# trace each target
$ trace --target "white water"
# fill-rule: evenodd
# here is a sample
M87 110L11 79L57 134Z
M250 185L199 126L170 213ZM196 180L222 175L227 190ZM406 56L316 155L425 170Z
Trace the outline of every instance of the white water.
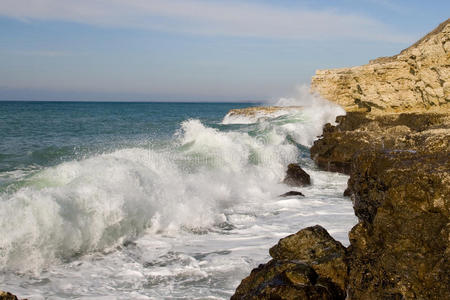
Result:
M305 108L300 112L262 121L244 128L222 131L204 126L199 120L188 120L182 123L171 144L163 149L130 148L77 161L66 162L54 167L45 169L25 179L21 188L0 195L0 243L1 289L7 289L30 299L59 298L150 299L170 298L183 299L217 299L228 298L242 278L256 265L268 260L268 249L282 237L295 232L306 226L321 224L337 239L348 245L347 232L355 222L350 200L341 197L346 185L347 176L317 171L311 161L287 137L304 146L310 146L325 122L333 121L343 110L334 106L300 97ZM314 185L301 189L306 198L279 198L278 195L293 189L281 183L287 164L300 158L302 165L312 178ZM293 105L294 100L281 99L279 105Z

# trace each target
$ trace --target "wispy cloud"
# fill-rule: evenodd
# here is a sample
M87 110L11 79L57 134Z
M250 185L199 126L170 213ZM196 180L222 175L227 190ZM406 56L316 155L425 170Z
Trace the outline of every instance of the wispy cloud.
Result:
M307 8L284 8L279 5L258 4L242 1L224 0L72 0L1 0L0 5L0 15L21 19L60 20L84 23L101 26L126 27L202 35L246 36L271 38L316 39L345 38L380 41L401 42L409 41L410 37L395 32L390 28L377 20L356 14L343 13L333 9L315 10Z
M28 56L47 57L66 57L71 56L74 54L72 53L63 51L45 50L16 50L14 51L8 51L7 53L9 54L23 56Z

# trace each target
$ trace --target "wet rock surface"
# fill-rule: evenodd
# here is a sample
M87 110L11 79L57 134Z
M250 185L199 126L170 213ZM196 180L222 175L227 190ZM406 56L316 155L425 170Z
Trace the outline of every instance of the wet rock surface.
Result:
M300 187L310 185L311 183L310 175L305 172L300 166L301 165L293 163L288 165L288 169L287 170L285 180L284 178L283 183L287 184L287 185Z
M270 255L274 258L266 264L261 265L252 271L250 275L242 281L231 299L345 299L345 288L347 277L347 266L345 262L345 248L331 237L325 229L319 226L305 228L292 235L280 240L278 244L270 249Z

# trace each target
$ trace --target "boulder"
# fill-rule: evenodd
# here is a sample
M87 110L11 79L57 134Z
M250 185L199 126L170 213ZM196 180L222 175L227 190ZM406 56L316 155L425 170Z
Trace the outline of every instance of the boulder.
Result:
M286 176L282 183L284 183L291 186L295 186L302 187L300 186L310 185L311 183L310 175L305 172L300 166L299 164L295 164L293 163L288 165Z
M345 299L345 294L330 281L319 277L311 266L299 261L293 260L275 260L275 259L263 264L253 270L249 276L243 280L230 300L252 299L256 300L267 299L279 299L290 300L303 299L320 300Z
M275 259L296 259L311 265L318 275L323 278L327 278L340 287L344 291L346 290L347 280L347 265L345 260L346 250L344 246L339 242L333 239L323 227L318 225L306 228L301 230L295 234L286 237L282 239L273 247L269 251L270 255Z
M282 239L275 246L270 249L270 255L274 258L266 264L261 265L252 271L250 275L242 281L231 299L345 299L346 295L345 289L347 278L347 267L345 261L345 248L331 237L325 229L319 226L305 228L292 235Z

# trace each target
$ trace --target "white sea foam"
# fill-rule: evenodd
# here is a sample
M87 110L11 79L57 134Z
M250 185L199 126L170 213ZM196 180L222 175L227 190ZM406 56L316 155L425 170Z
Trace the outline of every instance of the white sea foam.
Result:
M272 132L267 133L266 144L244 132L222 132L205 126L198 120L184 121L174 143L175 150L159 152L148 149L125 149L79 161L71 161L42 171L31 177L24 187L13 193L0 195L0 266L17 270L38 270L52 262L95 251L103 250L138 236L147 228L154 232L177 230L181 227L196 228L207 228L218 222L223 222L223 209L243 201L255 201L270 198L283 190L279 185L286 163L296 159L297 148Z
M252 268L268 259L268 250L277 240L306 226L321 224L335 237L348 245L347 232L355 221L350 201L341 197L348 178L343 175L317 171L310 160L302 158L302 165L312 177L313 185L302 189L305 198L278 198L280 194L292 189L281 183L288 163L296 161L301 153L296 144L311 145L324 123L332 121L342 110L332 105L320 105L313 101L298 114L266 119L238 129L214 129L195 119L183 121L169 146L163 149L130 148L65 163L42 170L23 180L20 187L0 195L0 279L8 289L30 299L40 299L44 297L67 298L97 298L101 296L117 299L158 299L163 298L224 299L229 297L239 282ZM294 101L283 99L276 105L299 105Z
M269 112L265 111L255 111L251 114L246 115L237 113L229 112L223 119L222 124L226 125L235 124L251 124L259 122L267 121L272 119L284 116L294 115L300 112L301 108L299 107L286 107L285 109L281 108L278 108L274 110Z
M222 121L223 124L243 124L268 123L276 126L276 129L284 135L292 137L299 144L310 147L316 138L321 134L323 125L327 123L335 123L336 116L341 115L345 115L345 111L339 106L322 98L316 94L311 94L307 85L297 86L296 93L293 97L279 99L268 103L268 105L282 107L286 107L286 109L278 109L269 113L264 113L263 111L248 115L242 114L227 114Z

